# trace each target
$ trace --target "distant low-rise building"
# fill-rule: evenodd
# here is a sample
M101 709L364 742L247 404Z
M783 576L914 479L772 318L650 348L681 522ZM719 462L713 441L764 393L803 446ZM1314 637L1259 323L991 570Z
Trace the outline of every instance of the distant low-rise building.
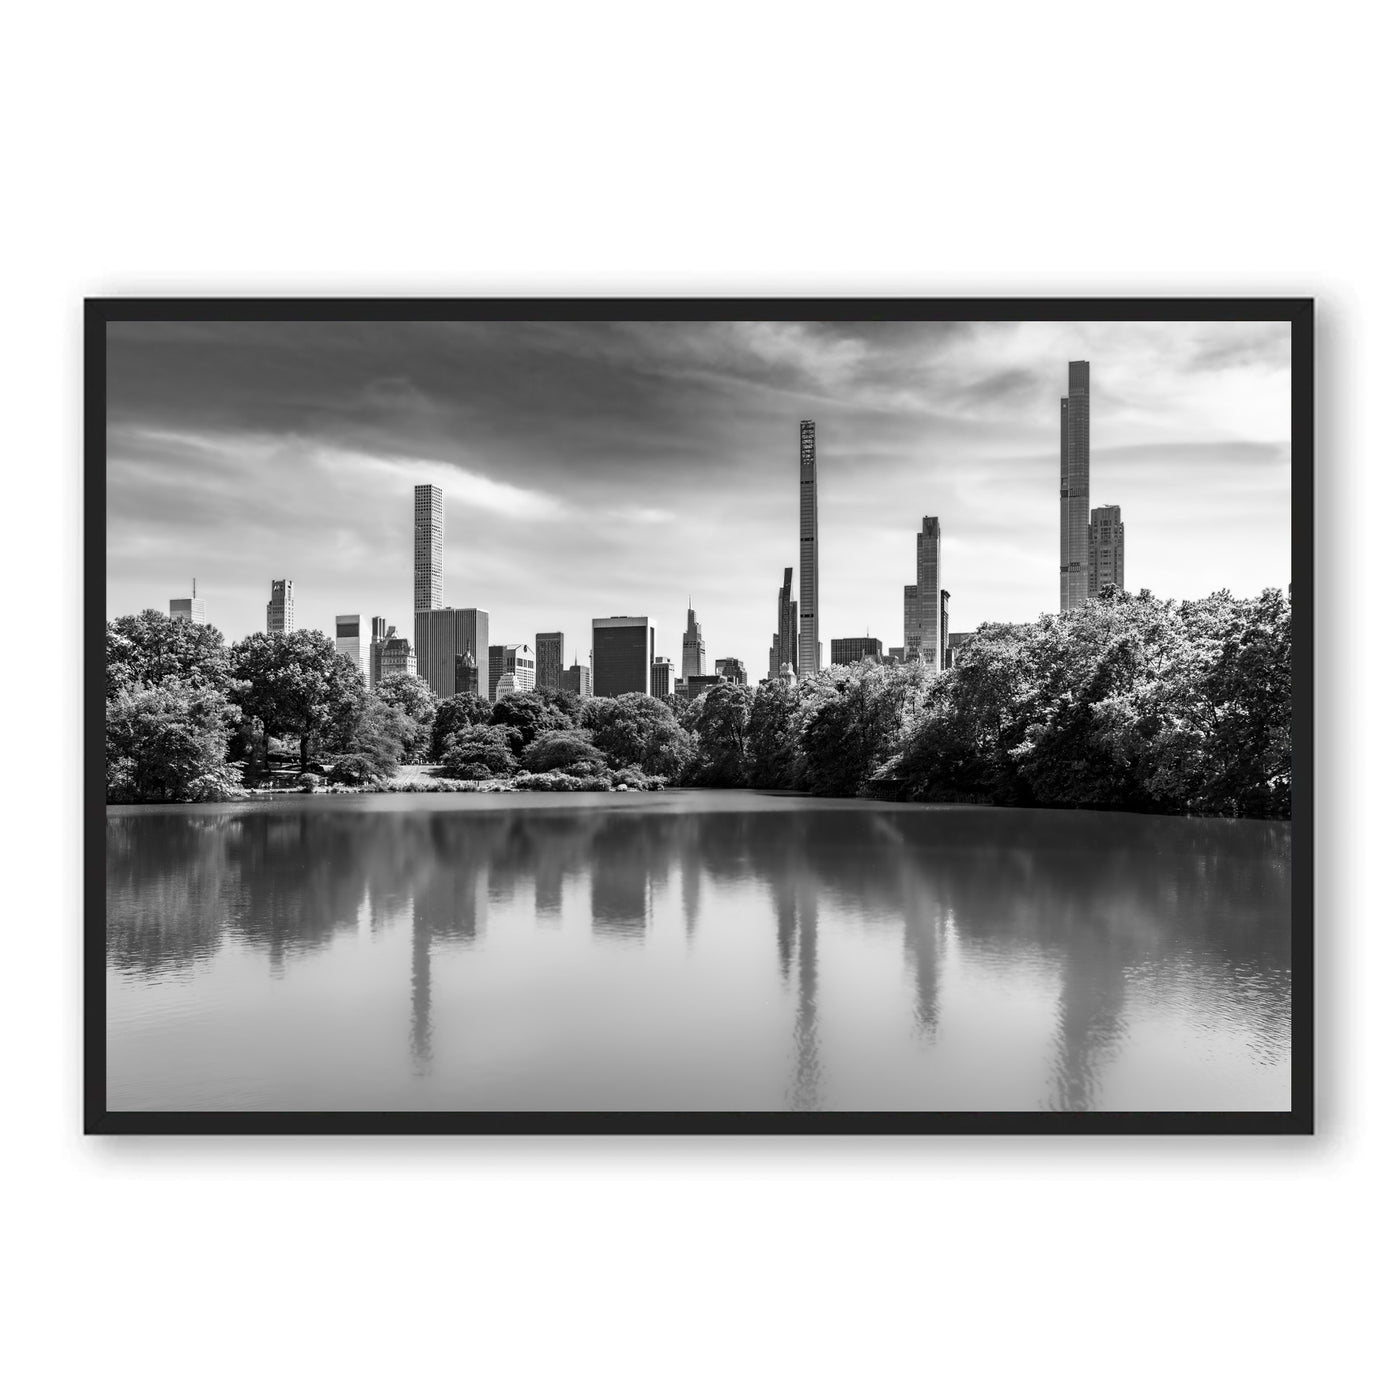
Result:
M947 665L951 667L958 665L959 653L976 634L972 632L955 632L949 634L947 654L948 658Z
M906 659L906 649L902 646L897 647L890 647L887 651L884 659L887 664L903 664Z
M747 685L747 672L745 667L739 659L734 657L725 657L717 660L715 664L715 675L731 680L742 685Z
M883 650L880 638L862 637L833 639L831 643L831 665L844 665L855 664L867 658L877 661L882 660Z
M730 683L725 676L717 675L696 675L677 682L675 692L678 698L687 702L695 700L707 690L717 685Z
M169 615L172 620L183 618L197 625L206 625L206 617L205 600L197 597L197 580L192 580L192 588L190 598L169 599Z
M561 681L561 689L586 698L592 695L591 682L591 668L576 663L563 670Z
M672 694L674 686L674 665L668 657L658 657L653 658L651 670L651 695L658 698L663 698Z

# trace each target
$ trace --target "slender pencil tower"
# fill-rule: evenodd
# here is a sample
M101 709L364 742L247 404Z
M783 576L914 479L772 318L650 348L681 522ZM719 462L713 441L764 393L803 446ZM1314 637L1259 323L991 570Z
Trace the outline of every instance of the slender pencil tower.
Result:
M798 674L802 676L816 674L821 668L821 645L819 637L818 598L818 519L814 420L801 420L799 432L800 519L800 549Z

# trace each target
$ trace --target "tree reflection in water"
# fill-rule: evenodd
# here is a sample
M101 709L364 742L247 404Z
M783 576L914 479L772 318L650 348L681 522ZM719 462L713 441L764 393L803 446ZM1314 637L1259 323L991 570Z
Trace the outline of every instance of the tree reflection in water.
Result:
M941 987L954 948L960 963L990 965L1027 957L1059 970L1054 1059L1045 1107L1074 1111L1099 1103L1102 1071L1119 1051L1130 990L1190 974L1194 986L1255 988L1259 1056L1287 1053L1290 829L1286 824L1125 817L1112 814L903 807L780 799L696 811L678 794L652 801L378 807L374 801L322 799L224 809L113 812L107 821L108 962L126 977L155 980L191 975L229 940L264 951L274 976L292 959L313 955L368 913L371 929L389 926L411 907L409 1051L419 1073L432 1066L432 956L441 945L471 946L488 927L494 906L527 897L538 920L560 919L568 885L586 882L593 936L619 946L644 947L674 879L686 947L704 947L709 895L767 889L779 981L791 1001L793 1043L788 1104L799 1109L823 1106L818 961L823 941L859 925L901 928L910 1034L929 1045L939 1041Z

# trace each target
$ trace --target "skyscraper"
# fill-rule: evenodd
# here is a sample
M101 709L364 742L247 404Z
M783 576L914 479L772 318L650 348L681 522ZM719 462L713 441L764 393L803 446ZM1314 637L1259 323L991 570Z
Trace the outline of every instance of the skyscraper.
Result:
M415 487L414 508L414 612L443 608L443 566L444 514L441 488L431 485L419 485Z
M802 676L813 674L821 669L818 605L818 522L814 420L801 420L799 430L800 530L800 550L798 674Z
M586 697L592 695L591 680L591 667L579 664L576 660L573 665L565 669L562 676L561 689Z
M371 645L369 633L364 615L336 615L335 649L338 654L349 656L367 680L371 672Z
M651 617L614 616L606 618L594 618L592 622L593 640L593 694L599 697L614 696L636 692L649 695L654 654L654 628Z
M1124 590L1125 552L1125 539L1120 507L1114 505L1095 508L1091 511L1088 547L1088 575L1087 598L1096 599L1102 587L1112 585L1120 590Z
M951 661L948 654L949 642L949 615L950 593L944 588L940 593L940 668L947 668L951 666Z
M700 626L697 621L694 609L688 606L687 615L687 627L683 636L682 655L682 679L688 679L692 676L706 673L705 649Z
M655 656L651 668L651 695L657 698L663 698L672 694L674 689L674 665L668 657Z
M266 630L269 634L290 633L294 628L293 582L289 580L271 580L271 597L266 610L267 625Z
M447 698L456 693L457 657L469 652L478 661L489 654L489 614L482 609L446 607L415 612L414 644L417 660L417 673L425 679L438 697ZM485 698L491 698L479 665L479 693Z
M1068 367L1068 396L1061 399L1060 496L1060 612L1065 612L1083 603L1088 595L1088 505L1090 478L1090 366L1088 361L1070 361Z
M925 516L916 541L916 584L904 587L904 653L909 662L919 661L941 670L943 656L943 592L941 584L941 530L939 518Z
M372 688L380 682L382 671L382 654L388 631L386 618L377 615L372 618L371 626L369 683Z
M783 585L778 592L778 630L773 636L773 641L769 654L768 678L773 680L779 677L783 663L788 663L795 672L798 660L797 649L799 624L798 619L797 603L792 596L792 569L788 567L784 571Z
M197 597L197 580L193 578L190 598L169 599L169 615L172 620L183 618L197 625L206 625L205 601Z
M562 683L565 638L562 632L537 633L535 647L536 685L541 688L559 689Z

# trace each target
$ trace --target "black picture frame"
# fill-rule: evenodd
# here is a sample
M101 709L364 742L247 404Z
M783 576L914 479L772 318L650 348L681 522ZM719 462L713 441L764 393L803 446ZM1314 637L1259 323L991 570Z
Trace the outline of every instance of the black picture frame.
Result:
M822 297L664 298L142 298L89 298L84 305L84 675L83 690L84 1048L83 1131L88 1134L1230 1134L1311 1134L1315 1131L1314 914L1315 807L1314 738L1315 601L1314 596L1314 301L1305 297L842 298ZM518 320L994 321L1273 321L1290 323L1292 335L1292 453L1293 747L1291 1107L1287 1111L1093 1112L782 1111L732 1112L111 1111L106 1107L104 626L106 614L106 327L118 321L455 321Z

